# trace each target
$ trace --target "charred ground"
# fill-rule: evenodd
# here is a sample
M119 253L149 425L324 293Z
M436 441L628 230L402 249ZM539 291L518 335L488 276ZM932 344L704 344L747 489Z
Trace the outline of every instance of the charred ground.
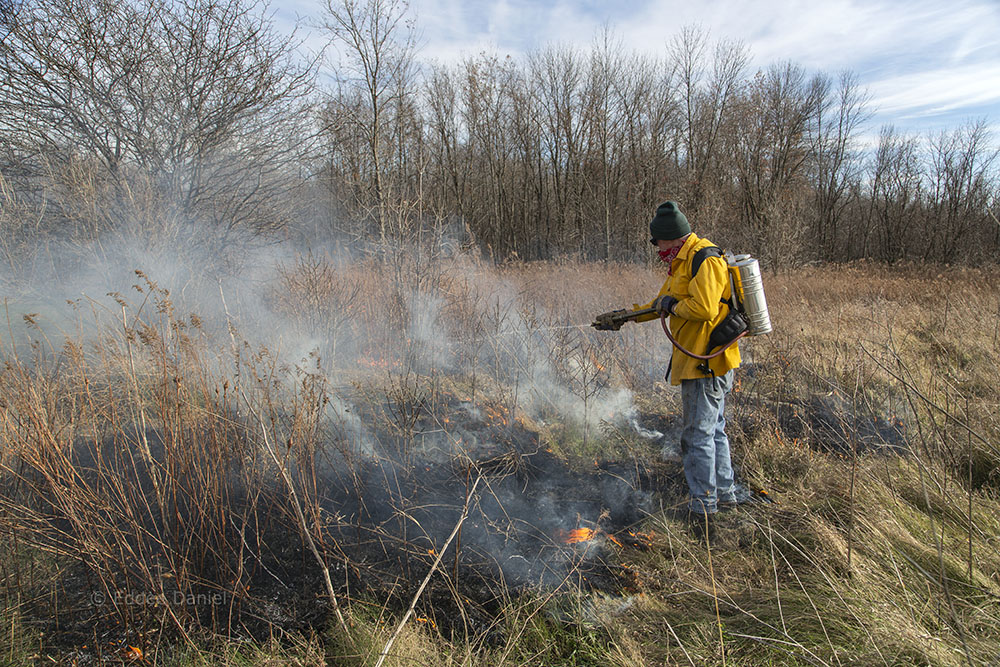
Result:
M322 350L289 365L269 350L219 338L163 307L158 322L141 320L96 342L49 347L43 340L8 357L3 376L2 526L7 533L2 562L13 655L68 662L179 660L193 643L204 656L235 656L251 645L294 662L371 662L414 598L415 610L389 660L626 665L683 661L755 664L789 657L809 664L987 662L998 646L996 423L989 380L996 351L995 330L984 325L950 344L948 320L913 306L913 283L869 269L844 269L837 279L858 281L856 297L846 300L823 271L773 278L768 287L779 329L765 340L751 342L729 407L730 431L744 479L779 501L727 519L711 551L688 534L683 521L683 481L676 448L679 408L674 391L660 383L664 352L646 328L626 329L614 339L566 326L556 307L524 285L590 284L604 301L573 304L573 312L599 312L634 288L611 280L604 268L553 266L511 270L493 308L445 272L410 304L422 317L402 318L409 338L392 338L382 317L364 338L364 304L331 339L356 357L350 368L324 366ZM341 631L318 564L303 538L308 532L318 546L349 628ZM418 588L463 515L462 526L419 597ZM806 317L818 304L837 312L836 327ZM456 344L461 332L477 331L478 343Z

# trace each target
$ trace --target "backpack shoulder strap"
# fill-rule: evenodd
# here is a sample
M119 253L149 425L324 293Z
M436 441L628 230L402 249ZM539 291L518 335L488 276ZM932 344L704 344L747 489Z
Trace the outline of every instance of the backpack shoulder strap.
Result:
M693 280L704 260L708 257L723 257L723 251L718 247L713 245L711 246L707 246L696 252L692 260L691 273L691 279Z
M693 280L704 260L709 257L724 257L723 251L718 247L713 245L707 246L696 252L692 260L691 279ZM733 309L734 305L740 310L742 306L736 299L730 298L731 299L720 299L720 302L725 304Z

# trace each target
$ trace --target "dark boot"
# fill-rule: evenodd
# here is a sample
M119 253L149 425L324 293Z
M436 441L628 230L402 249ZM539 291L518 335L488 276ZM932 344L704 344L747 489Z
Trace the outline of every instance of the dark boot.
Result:
M689 528L693 536L700 540L704 540L707 536L709 542L713 543L716 537L715 528L715 518L714 514L706 514L697 512L689 511L688 516L688 520Z

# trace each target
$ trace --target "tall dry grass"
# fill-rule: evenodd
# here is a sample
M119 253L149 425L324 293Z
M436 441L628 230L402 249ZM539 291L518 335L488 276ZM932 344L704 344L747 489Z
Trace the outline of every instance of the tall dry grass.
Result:
M597 312L649 300L663 279L654 271L622 265L518 264L497 269L464 255L347 260L313 253L286 264L263 295L285 332L277 344L244 339L239 318L212 322L182 311L152 277L138 276L138 296L75 303L74 317L96 336L55 333L35 317L10 313L1 386L0 524L8 539L3 564L6 615L19 638L31 633L31 617L115 619L152 655L198 650L211 635L240 634L251 618L281 635L281 619L260 613L267 601L249 585L274 567L276 541L295 533L307 585L322 591L320 567L305 548L307 534L333 579L332 604L343 603L346 630L334 624L325 651L331 659L370 663L388 640L386 601L356 601L337 578L347 567L322 504L325 471L380 459L411 465L427 454L418 437L430 419L445 433L455 397L502 420L513 418L570 457L620 456L620 436L596 426L617 387L628 388L645 420L677 419L677 395L659 380L670 353L656 324L628 325L616 334L593 332L587 325ZM567 609L566 592L515 595L488 631L457 638L418 624L402 633L389 660L530 663L625 664L691 663L917 664L986 663L996 655L1000 630L998 425L998 280L990 272L858 265L816 268L765 278L776 332L748 341L731 408L731 434L744 477L769 489L779 502L725 522L720 543L707 552L669 511L650 516L656 547L649 552L623 551L617 557L635 573L637 591L610 603L580 595ZM663 467L657 448L626 436L627 453L653 468ZM284 357L280 340L314 340L304 355ZM131 604L138 593L150 594L153 604Z

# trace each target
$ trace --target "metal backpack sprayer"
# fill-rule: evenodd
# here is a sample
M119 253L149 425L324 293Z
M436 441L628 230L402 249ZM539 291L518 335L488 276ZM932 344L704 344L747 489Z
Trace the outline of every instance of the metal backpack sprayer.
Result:
M670 332L666 313L659 313L664 333L680 351L692 357L705 360L718 356L741 338L766 334L772 330L758 261L747 254L733 255L725 254L717 246L709 246L696 253L693 259L691 276L692 280L706 257L713 256L726 259L731 290L730 298L722 301L729 307L729 313L712 331L709 341L709 347L704 355L683 348ZM640 316L657 313L653 307L631 311L617 310L599 315L590 326L604 330L618 330L626 322L635 320Z
M732 255L726 254L725 258L727 262L734 300L737 304L736 308L742 312L746 319L748 327L747 335L754 336L766 334L772 331L769 313L764 292L761 273L758 261L748 254Z

